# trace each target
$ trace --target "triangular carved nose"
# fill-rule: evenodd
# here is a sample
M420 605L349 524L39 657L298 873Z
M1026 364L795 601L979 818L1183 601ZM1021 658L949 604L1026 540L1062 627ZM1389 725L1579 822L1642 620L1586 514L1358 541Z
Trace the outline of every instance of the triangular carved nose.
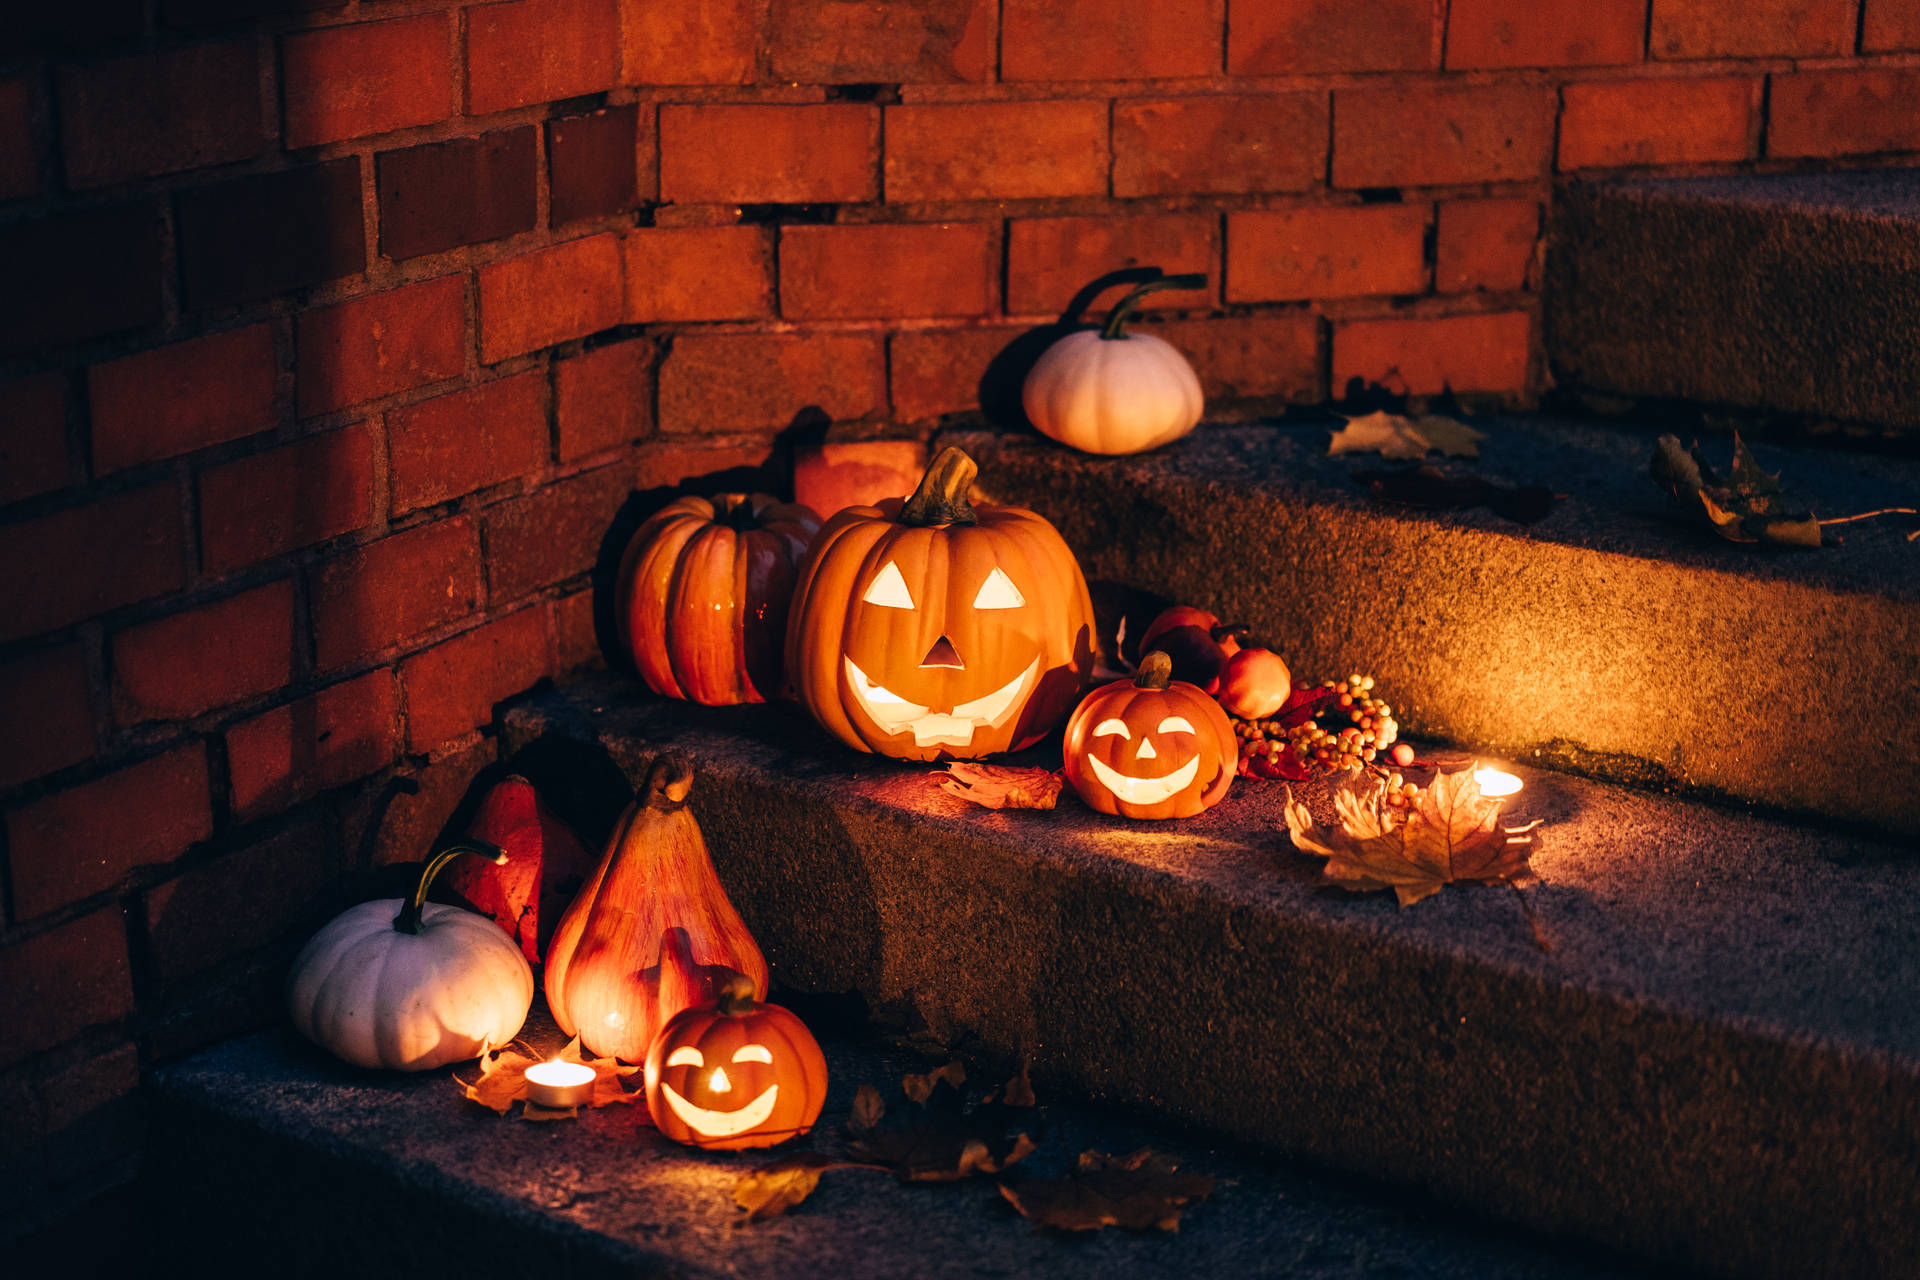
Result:
M928 652L920 665L923 668L937 667L964 670L966 666L948 639L943 634Z

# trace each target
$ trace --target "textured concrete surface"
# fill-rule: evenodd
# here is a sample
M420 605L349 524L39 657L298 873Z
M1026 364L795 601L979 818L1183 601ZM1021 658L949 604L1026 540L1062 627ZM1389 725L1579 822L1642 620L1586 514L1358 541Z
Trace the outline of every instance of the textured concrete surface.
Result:
M990 1276L1108 1277L1275 1276L1417 1280L1592 1280L1635 1273L1627 1264L1568 1244L1491 1228L1422 1201L1082 1105L1047 1099L1049 1133L1027 1167L1052 1175L1078 1150L1130 1151L1147 1144L1221 1180L1211 1200L1189 1212L1178 1236L1109 1232L1079 1240L1038 1233L1004 1203L988 1180L953 1186L900 1186L883 1173L830 1171L810 1200L780 1220L743 1226L730 1194L739 1172L773 1158L769 1154L700 1155L664 1142L640 1123L644 1108L608 1108L552 1125L499 1119L457 1098L443 1071L419 1077L354 1072L285 1034L262 1034L234 1042L163 1072L155 1090L160 1139L150 1177L163 1198L157 1274L202 1274L621 1277L645 1276L879 1280ZM870 1081L897 1097L899 1074L932 1064L873 1044L827 1040L831 1092L818 1129L800 1145L834 1152L857 1085ZM534 1040L558 1046L558 1032L534 1030Z
M1784 175L1576 184L1562 187L1551 224L1544 311L1547 352L1556 382L1572 386L1912 428L1920 427L1920 280L1920 169L1817 175Z
M1402 913L1383 895L1352 897L1317 884L1318 864L1291 851L1276 785L1242 782L1208 814L1175 824L1137 823L1091 814L1069 794L1054 813L988 813L942 795L926 770L846 753L790 708L701 709L661 702L612 677L544 695L509 711L504 726L520 767L564 792L612 761L630 779L667 743L692 754L704 770L692 800L723 878L782 984L807 992L857 992L883 1023L1030 1057L1040 1077L1340 1168L1426 1188L1485 1213L1730 1275L1911 1275L1920 1250L1920 862L1900 848L1529 769L1520 815L1549 820L1526 899L1553 950L1538 949L1513 889L1458 888ZM615 797L590 804L578 793L560 802L591 836L610 822Z
M1646 476L1655 434L1533 417L1489 420L1479 460L1449 460L1448 469L1513 485L1542 484L1565 496L1540 523L1522 526L1483 509L1434 513L1374 502L1352 473L1388 465L1375 455L1327 457L1328 424L1213 426L1152 454L1110 460L1073 453L1034 436L971 430L942 433L979 460L984 489L1037 510L1057 525L1090 579L1123 581L1243 620L1278 646L1296 672L1318 678L1373 672L1399 720L1418 733L1507 755L1920 833L1920 679L1920 544L1904 541L1915 521L1900 516L1839 527L1845 541L1811 551L1736 547L1689 519ZM1920 507L1920 462L1756 445L1755 454L1822 517L1892 506Z

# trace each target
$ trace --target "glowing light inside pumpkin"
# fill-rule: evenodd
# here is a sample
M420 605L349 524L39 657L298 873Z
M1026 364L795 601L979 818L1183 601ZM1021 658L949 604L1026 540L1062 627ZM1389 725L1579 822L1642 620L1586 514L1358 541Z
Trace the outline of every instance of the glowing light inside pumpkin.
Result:
M526 1072L526 1098L535 1104L552 1108L565 1108L583 1105L590 1099L595 1073L591 1066L554 1060L529 1067Z
M1487 798L1500 798L1515 795L1523 789L1523 783L1518 777L1510 773L1490 767L1475 768L1473 776L1483 796Z

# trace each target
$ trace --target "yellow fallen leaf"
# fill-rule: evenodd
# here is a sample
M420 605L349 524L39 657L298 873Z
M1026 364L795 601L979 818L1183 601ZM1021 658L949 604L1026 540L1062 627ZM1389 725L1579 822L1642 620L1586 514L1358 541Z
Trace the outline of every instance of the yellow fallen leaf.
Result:
M1485 438L1484 433L1455 420L1437 415L1429 415L1414 419L1381 411L1348 419L1346 427L1332 433L1329 455L1357 452L1376 452L1388 459L1417 460L1434 450L1449 456L1478 457L1477 441Z

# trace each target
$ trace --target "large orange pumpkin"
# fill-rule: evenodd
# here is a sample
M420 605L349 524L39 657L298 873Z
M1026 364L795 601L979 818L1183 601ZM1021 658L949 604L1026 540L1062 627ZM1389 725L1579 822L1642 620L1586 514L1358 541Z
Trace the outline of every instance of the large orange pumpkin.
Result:
M692 763L675 753L654 762L644 791L624 815L595 872L562 917L547 950L544 988L554 1020L593 1054L639 1063L662 1026L680 1010L711 999L729 970L746 975L759 995L767 990L769 974L765 960L719 882L698 826L686 804L693 780Z
M645 1091L649 1111L659 1132L670 1139L705 1149L730 1150L774 1145L808 1132L821 1112L827 1085L827 1066L817 1042L798 1017L780 1006L756 1003L750 981L737 974L715 1002L682 1011L665 1026L650 1048L645 1065Z
M616 617L623 645L630 651L644 681L657 693L710 705L761 702L779 694L787 609L799 565L821 524L816 514L805 505L779 502L765 494L723 494L711 499L690 496L676 499L647 520L630 540L617 578Z
M1093 691L1075 711L1064 736L1064 773L1084 803L1097 811L1135 818L1160 819L1194 816L1225 796L1238 768L1238 744L1230 721L1215 700L1193 684L1170 680L1172 661L1157 649L1144 657L1134 680L1118 680Z
M1060 722L1087 681L1093 662L1093 613L1087 585L1071 552L1049 522L1025 508L971 505L967 495L977 467L963 451L948 447L930 465L912 497L845 509L827 522L805 564L794 597L787 644L788 671L797 696L819 723L854 748L909 760L973 759L1029 745Z

